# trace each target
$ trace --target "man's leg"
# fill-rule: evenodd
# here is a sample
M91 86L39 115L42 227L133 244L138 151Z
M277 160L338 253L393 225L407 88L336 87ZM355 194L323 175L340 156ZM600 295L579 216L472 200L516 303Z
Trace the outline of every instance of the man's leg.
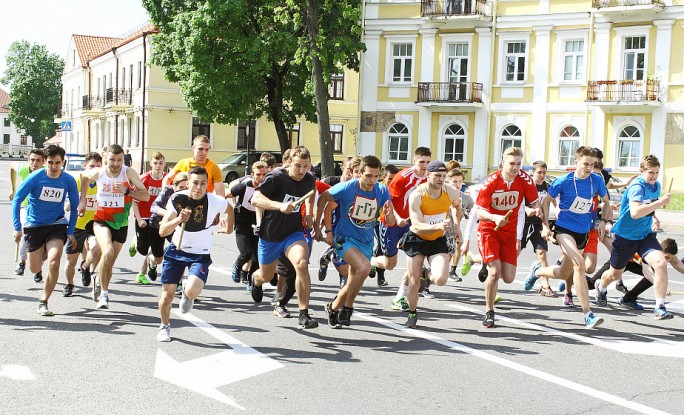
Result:
M293 243L285 249L285 254L292 264L295 269L296 275L296 293L297 293L299 309L304 310L308 309L310 294L311 283L308 268L308 247L305 241L301 240Z
M658 250L652 250L645 255L644 259L654 270L653 278L656 304L655 303L656 312L657 314L659 308L665 310L665 299L668 285L667 262L662 251ZM671 318L672 315L670 314L665 318Z
M370 270L370 263L366 256L355 247L351 247L344 253L344 259L349 266L347 281L345 285L339 292L346 291L345 295L346 299L344 304L346 308L353 309L353 305L358 294L359 293Z
M44 283L44 291L40 301L48 301L57 283L59 275L59 269L64 243L60 238L54 238L47 241L45 245L47 252L48 268L47 277Z
M160 313L162 325L169 325L170 321L170 312L172 305L176 289L177 283L169 284L164 283L162 286L162 292L159 301L158 305Z
M489 312L494 310L494 302L498 288L498 281L501 275L501 261L497 259L492 261L491 261L486 264L488 271L488 276L485 282L485 295L486 311Z
M586 314L591 312L588 296L588 288L586 278L586 271L584 259L581 251L577 248L577 244L575 240L571 235L561 233L557 233L556 238L564 254L572 265L573 269L573 284L577 296L583 311Z
M449 274L450 258L449 254L443 253L442 253L428 257L428 262L430 266L431 271L431 275L430 279L434 285L441 286L445 285L448 280Z
M107 291L111 279L114 262L121 248L122 243L116 243L112 241L112 236L109 228L103 225L96 223L93 226L94 233L101 251L101 260L99 276L100 285L103 291ZM118 245L118 249L114 246Z

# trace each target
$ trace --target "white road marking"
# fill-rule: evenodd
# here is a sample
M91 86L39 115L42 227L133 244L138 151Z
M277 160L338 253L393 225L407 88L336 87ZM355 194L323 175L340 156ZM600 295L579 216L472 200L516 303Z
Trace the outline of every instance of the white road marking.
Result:
M30 368L26 366L15 364L8 364L0 366L0 378L7 378L13 380L34 380L35 378Z

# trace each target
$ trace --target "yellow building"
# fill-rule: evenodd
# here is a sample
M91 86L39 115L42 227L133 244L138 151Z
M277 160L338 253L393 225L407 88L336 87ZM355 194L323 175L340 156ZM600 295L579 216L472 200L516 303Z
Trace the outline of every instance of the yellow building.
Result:
M526 166L542 158L556 174L574 164L574 150L581 144L603 149L604 163L618 178L637 173L640 159L647 154L657 154L664 168L663 182L684 171L684 52L675 42L684 38L684 0L560 0L556 1L476 0L381 0L365 3L364 19L366 51L362 62L360 98L361 124L358 150L363 154L381 154L384 163L410 164L413 150L420 145L432 148L433 158L460 160L472 181L496 169L503 150L510 145L524 148ZM674 181L675 190L684 191L684 181Z
M164 79L163 70L158 66L149 64L152 46L151 39L158 30L150 24L146 24L122 36L113 38L93 36L73 35L69 46L63 77L63 104L61 121L72 121L72 132L63 132L66 151L74 153L101 151L103 147L115 143L130 151L134 167L140 171L145 170L146 163L154 152L159 151L165 155L167 162L172 163L189 156L192 138L199 134L207 135L212 143L211 157L216 163L235 153L246 149L246 121L235 126L202 121L194 117L182 98L179 86ZM358 113L358 73L347 70L333 78L329 90L331 98L329 107L332 136L337 160L348 154L356 154L356 136ZM305 145L311 150L313 162L318 162L320 155L317 125L302 120L289 128L292 145ZM252 151L280 151L277 136L272 123L263 118L254 123L254 142L249 144Z

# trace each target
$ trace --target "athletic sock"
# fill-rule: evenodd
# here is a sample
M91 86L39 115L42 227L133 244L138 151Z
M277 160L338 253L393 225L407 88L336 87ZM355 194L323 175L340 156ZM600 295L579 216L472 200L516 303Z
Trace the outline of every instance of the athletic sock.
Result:
M101 295L108 295L108 290L102 290L101 293Z
M585 313L585 318L589 316L591 313L592 315L592 311L588 311L590 312Z
M656 298L655 301L655 308L665 308L665 299L663 298Z
M400 298L405 297L406 291L407 293L408 286L402 284L399 288L397 294L395 298L395 300L399 300Z
M601 285L601 281L599 280L598 279L595 283L595 287L598 288L598 289L602 294L607 292L607 288L602 287Z

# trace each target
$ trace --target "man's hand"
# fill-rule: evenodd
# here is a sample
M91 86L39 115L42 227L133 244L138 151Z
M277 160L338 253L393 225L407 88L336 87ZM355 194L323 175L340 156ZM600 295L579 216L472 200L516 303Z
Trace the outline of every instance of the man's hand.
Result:
M495 225L498 229L500 229L504 227L508 224L509 220L503 215L496 215L496 217L494 221Z
M16 243L19 243L21 239L22 235L22 231L15 231L14 234L14 239Z
M139 219L136 219L137 223L140 228L146 228L147 226L147 220L141 218L137 218Z
M460 249L462 257L463 256L469 251L469 240L463 240L463 242Z
M280 212L281 212L285 214L289 214L293 212L295 210L294 203L290 202L286 203L281 203L280 210L279 208Z
M86 209L85 204L85 200L81 200L78 205L77 208L77 213L79 217L80 217L84 216L85 210Z
M543 224L542 227L541 237L547 241L551 239L551 231L548 225L547 224Z
M600 220L597 228L597 232L599 241L603 240L606 234L606 222L602 220Z
M178 217L181 224L182 223L187 222L189 219L192 212L191 209L187 208L185 208L181 210Z
M112 187L113 193L125 193L125 189L126 189L125 185L121 182L116 180L115 179Z
M398 218L397 217L395 226L402 227L404 227L408 225L408 219L402 218Z
M75 236L73 235L69 235L67 236L69 240L70 241L72 246L75 247L77 246L77 242Z
M14 197L14 192L10 192L8 196L10 202L11 201L12 201Z
M532 216L541 217L543 216L543 213L541 208L530 208L528 216ZM526 210L527 212L527 207Z
M324 240L328 245L333 246L334 241L333 238L333 233L331 232L327 232L325 235Z
M660 207L664 208L665 207L670 203L671 199L671 195L670 193L666 193L665 195L661 197L658 201L660 203Z
M306 215L304 219L305 224L305 228L310 230L313 229L313 220L311 216L310 215Z

